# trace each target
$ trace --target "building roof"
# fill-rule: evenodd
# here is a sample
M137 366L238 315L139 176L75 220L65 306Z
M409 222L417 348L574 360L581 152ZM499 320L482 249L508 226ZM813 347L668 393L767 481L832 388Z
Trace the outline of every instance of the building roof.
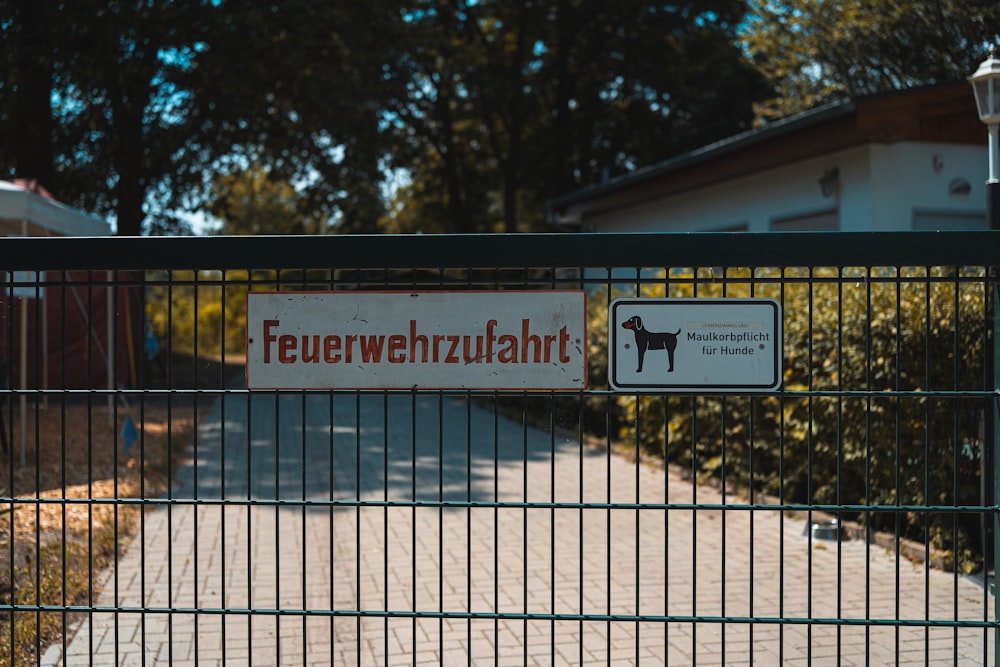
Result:
M978 119L974 97L967 82L963 81L841 100L774 122L557 198L548 203L550 221L558 226L579 224L581 216L666 197L808 158L868 143L885 143L905 140L985 145L985 129Z
M0 236L103 236L111 234L111 228L107 222L83 212L69 207L55 200L44 188L28 183L0 181Z

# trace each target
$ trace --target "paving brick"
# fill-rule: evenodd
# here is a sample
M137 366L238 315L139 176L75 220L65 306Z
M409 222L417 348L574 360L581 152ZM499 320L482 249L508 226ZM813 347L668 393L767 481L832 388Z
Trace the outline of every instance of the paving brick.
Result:
M822 622L837 618L982 620L993 606L976 581L900 561L894 552L857 542L823 543L803 537L805 522L767 510L746 511L739 501L666 472L503 420L453 397L335 396L331 419L328 396L230 397L225 409L227 438L224 460L218 428L205 430L199 440L197 489L190 468L180 470L173 497L221 498L218 470L226 470L226 498L256 501L252 506L168 505L145 514L142 535L117 566L119 604L141 599L157 609L193 605L296 612L290 615L195 615L178 613L117 614L120 665L140 654L123 649L143 642L147 664L165 664L171 650L174 664L285 664L526 664L531 664L676 665L747 665L752 647L755 664L888 664L903 661L978 664L993 660L993 633L981 630L838 626ZM415 497L428 500L603 502L727 503L726 510L655 510L576 508L303 507L288 503L305 498L405 502ZM436 613L641 614L676 617L669 622L572 620L304 617L308 610ZM94 664L107 664L115 649L112 614L96 613L80 625L67 651L66 664L94 649ZM769 619L764 623L719 620L725 616ZM797 619L794 625L778 625L779 617ZM106 592L96 604L115 605ZM692 624L692 616L714 617Z

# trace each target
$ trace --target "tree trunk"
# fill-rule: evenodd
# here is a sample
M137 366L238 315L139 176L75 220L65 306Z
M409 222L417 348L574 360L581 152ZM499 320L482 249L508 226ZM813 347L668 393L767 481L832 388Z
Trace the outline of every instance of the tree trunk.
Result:
M115 186L117 203L116 211L117 221L117 236L141 236L144 214L142 209L145 196L145 182L143 158L143 128L141 110L136 111L119 103L116 115L117 139L114 143L114 163L118 178Z
M53 189L53 149L52 145L53 123L51 104L52 80L51 50L50 35L45 14L46 3L35 0L22 0L19 4L21 43L15 54L15 73L18 91L10 118L8 141L13 146L18 146L14 171L19 178L33 179L47 188Z

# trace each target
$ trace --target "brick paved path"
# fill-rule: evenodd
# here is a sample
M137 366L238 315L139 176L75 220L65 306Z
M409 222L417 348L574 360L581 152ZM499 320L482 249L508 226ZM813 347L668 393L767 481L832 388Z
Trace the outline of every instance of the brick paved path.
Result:
M981 629L894 627L877 623L889 619L983 620L993 602L974 581L910 563L877 546L808 540L804 521L744 508L716 510L561 507L558 503L722 503L719 494L674 476L536 429L528 429L452 396L230 397L201 425L194 466L183 469L174 498L203 501L167 506L145 514L141 535L108 580L98 604L137 610L93 614L78 630L67 652L67 664L103 664L244 665L465 665L778 665L993 664L993 636ZM344 500L389 501L364 507L249 504L247 500ZM480 503L551 502L550 507L419 507L420 502L438 500ZM779 619L850 619L844 624L775 623ZM616 619L635 614L677 617L666 623ZM478 617L494 613L550 615L544 619ZM369 615L330 617L330 609L369 611ZM559 614L600 615L601 619L561 619ZM414 501L418 507L393 506L392 501ZM442 612L467 615L459 618L434 617ZM414 616L379 616L387 610Z

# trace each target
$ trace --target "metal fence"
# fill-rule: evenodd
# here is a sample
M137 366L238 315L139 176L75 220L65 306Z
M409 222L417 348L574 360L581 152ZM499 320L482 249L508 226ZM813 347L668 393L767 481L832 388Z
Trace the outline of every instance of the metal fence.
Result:
M997 615L993 592L996 413L993 289L1000 242L992 233L691 234L360 237L0 239L5 284L0 299L0 392L4 458L0 488L0 665L557 664L996 664ZM466 293L482 296L558 291L586 294L588 386L584 389L246 389L247 293ZM611 391L607 381L610 304L621 298L768 298L782 305L781 388L773 391Z

